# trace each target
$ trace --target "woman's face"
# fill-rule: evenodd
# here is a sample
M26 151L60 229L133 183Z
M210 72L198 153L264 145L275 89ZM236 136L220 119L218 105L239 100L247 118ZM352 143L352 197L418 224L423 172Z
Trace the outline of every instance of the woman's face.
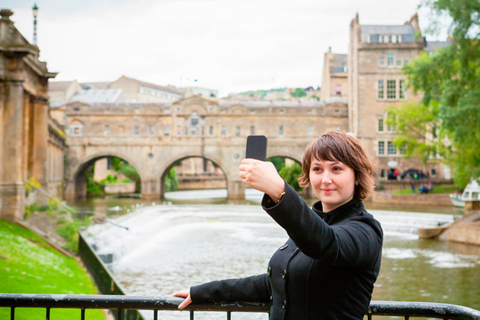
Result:
M348 202L353 198L355 186L355 177L354 170L339 161L325 161L312 158L309 175L310 182L315 193L322 202L324 212L330 211Z

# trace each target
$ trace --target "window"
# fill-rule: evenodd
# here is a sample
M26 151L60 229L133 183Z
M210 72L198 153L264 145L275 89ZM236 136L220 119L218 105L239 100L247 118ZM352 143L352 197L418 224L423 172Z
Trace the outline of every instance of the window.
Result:
M250 126L250 134L253 135L255 134L255 126Z
M404 65L405 65L409 63L409 59L408 58L404 58L404 63L403 61Z
M341 84L337 84L336 83L335 88L336 95L341 95L342 91L342 86Z
M394 54L387 54L387 66L393 66L394 64Z
M285 110L283 109L279 109L279 113L281 114L285 113Z
M165 127L164 125L164 136L169 136L170 134L170 128L167 124Z
M396 66L399 67L403 66L402 65L402 59L401 58L397 58L396 62Z
M255 114L256 112L256 110L255 109L251 109L250 112L251 114Z
M279 137L283 137L284 133L283 125L281 126L279 126Z
M104 128L104 134L105 136L109 136L110 134L110 127L109 125L105 125Z
M387 80L387 99L396 99L396 80Z
M236 136L239 137L240 136L241 128L240 126L236 126Z
M191 118L191 125L193 126L197 126L199 122L198 112L197 111L193 111L190 118Z
M393 37L394 36L390 35L388 37L388 42L391 43L393 42Z
M220 112L221 114L225 114L226 113L226 109L221 109Z
M312 137L313 135L313 128L312 126L308 126L307 129L307 135L308 137Z
M213 126L209 126L209 135L212 136L213 136Z
M393 155L397 153L397 148L393 143L392 141L388 141L388 147L387 151L389 155Z
M134 126L133 134L136 136L140 135L139 134L139 126L137 125Z
M401 99L405 99L405 82L404 80L400 80L399 83L399 98Z
M226 126L223 125L221 128L221 135L222 137L226 137L227 133L227 129Z
M153 125L149 125L149 135L152 136L154 135L154 126Z
M384 58L383 56L379 58L379 65L381 66L385 66L385 56Z
M70 136L83 136L83 124L77 123L75 124L70 125L69 129L70 132Z
M405 155L406 153L406 144L402 144L399 149L399 151L401 155Z
M379 141L378 144L378 154L380 155L384 155L385 153L385 142L383 141Z
M384 80L378 80L378 91L377 95L378 99L384 99Z
M394 132L396 130L395 126L396 118L395 114L391 113L388 113L387 116L389 119L390 120L387 126L387 131L392 132Z
M378 132L383 132L384 130L384 120L383 118L379 118L378 121Z

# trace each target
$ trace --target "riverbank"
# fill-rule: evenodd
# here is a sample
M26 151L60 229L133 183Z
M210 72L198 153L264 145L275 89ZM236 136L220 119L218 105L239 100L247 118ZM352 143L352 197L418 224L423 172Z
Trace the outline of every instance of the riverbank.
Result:
M35 233L16 224L0 219L0 280L0 293L30 293L53 294L99 294L95 284L78 259L63 253L54 248L41 237ZM15 320L45 319L44 310L18 308L15 312ZM52 319L73 319L78 317L78 311L65 309L52 309L51 314ZM87 310L87 319L102 320L107 319L101 310ZM10 315L10 308L0 308L0 319L8 319Z

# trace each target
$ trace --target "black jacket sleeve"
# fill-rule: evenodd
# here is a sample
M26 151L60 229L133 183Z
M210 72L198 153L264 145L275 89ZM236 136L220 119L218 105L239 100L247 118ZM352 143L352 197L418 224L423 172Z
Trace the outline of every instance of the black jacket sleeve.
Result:
M329 225L301 199L291 186L286 183L286 193L279 203L273 205L268 196L263 197L262 205L264 209L279 225L285 229L290 237L302 252L311 258L321 260L328 263L337 265L362 266L369 265L376 260L378 252L381 248L382 242L382 234L381 227L371 215L365 215L361 212L352 215L337 225Z
M269 279L267 274L261 274L244 278L220 280L207 283L191 287L190 292L192 302L197 303L213 301L218 302L235 302L239 301L246 302L270 302L271 290Z

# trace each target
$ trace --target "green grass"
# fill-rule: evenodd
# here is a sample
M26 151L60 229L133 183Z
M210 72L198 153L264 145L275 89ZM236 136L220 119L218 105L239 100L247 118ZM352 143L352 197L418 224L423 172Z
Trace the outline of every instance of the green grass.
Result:
M69 294L99 294L92 280L76 259L65 256L50 246L40 237L34 233L15 224L0 219L0 293ZM15 308L15 320L45 320L45 309L23 308ZM67 309L51 309L50 320L80 319L80 311ZM89 320L106 319L101 310L87 310L85 318ZM0 319L10 319L10 308L0 308Z
M428 193L431 194L437 194L448 193L448 194L457 192L457 188L454 186L448 186L444 187L442 186L436 187L434 186L431 192ZM412 194L412 192L410 188L409 189L395 190L392 192L395 194ZM420 185L416 186L416 193L419 193L418 187L419 189Z

